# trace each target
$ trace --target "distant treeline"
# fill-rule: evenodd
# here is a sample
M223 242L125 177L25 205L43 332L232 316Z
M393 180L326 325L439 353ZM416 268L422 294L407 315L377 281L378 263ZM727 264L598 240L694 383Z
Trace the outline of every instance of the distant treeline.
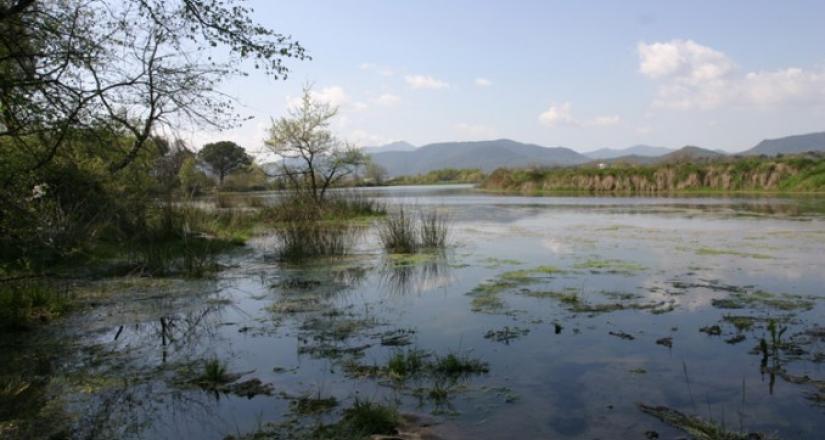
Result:
M479 187L487 190L535 194L554 192L588 192L595 193L610 192L633 193L690 192L742 192L757 191L780 192L825 192L825 155L818 152L800 155L772 157L760 156L737 156L711 160L689 161L649 165L614 164L551 168L498 169L485 178Z
M401 176L386 181L385 183L389 185L420 185L444 183L478 183L484 180L486 176L480 169L466 169L446 168L444 169L434 170L427 173L413 176Z

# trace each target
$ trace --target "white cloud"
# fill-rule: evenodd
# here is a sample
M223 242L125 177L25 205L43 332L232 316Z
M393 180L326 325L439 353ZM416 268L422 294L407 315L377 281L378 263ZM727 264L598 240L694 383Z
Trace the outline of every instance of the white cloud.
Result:
M571 109L571 104L568 102L556 105L552 105L545 111L539 115L538 119L540 123L546 126L551 127L562 125L578 125L572 116Z
M585 125L596 126L611 126L618 125L621 121L620 116L616 115L605 115L601 116L598 116L587 122Z
M817 71L808 71L798 68L788 68L782 70L770 72L752 72L745 75L742 90L744 99L760 106L773 105L785 103L802 103L825 104L825 69Z
M412 88L419 89L440 89L444 88L449 87L449 84L445 82L428 75L405 75L405 80Z
M342 87L336 85L319 89L313 89L310 93L313 100L328 104L334 107L341 107L349 103L350 99ZM287 104L289 108L295 108L301 106L301 97L287 97Z
M736 64L724 53L688 40L673 40L669 42L638 43L639 72L657 82L657 92L653 102L654 107L681 109L713 109L727 105L761 107L791 104L825 105L825 69L813 71L796 68L787 68L774 71L742 73L737 71Z
M399 103L401 99L397 96L389 93L385 93L375 98L373 101L378 105L386 107L390 107L395 105Z
M356 111L363 111L367 109L369 107L368 104L361 101L358 101L353 103L353 109Z
M485 78L479 77L474 80L474 84L479 87L488 87L492 85L493 84L490 80Z
M540 123L549 127L563 126L582 127L601 127L618 125L621 121L621 117L617 115L601 115L585 121L581 121L574 117L572 111L572 106L568 101L561 104L553 104L544 112L540 114L538 118Z
M462 122L455 125L454 127L457 133L465 139L490 139L496 137L496 129L480 124L471 124Z
M709 47L698 44L691 40L673 40L666 43L638 44L640 63L639 69L641 73L654 79L678 76L695 81L702 81L722 77L734 69L735 65L726 55Z

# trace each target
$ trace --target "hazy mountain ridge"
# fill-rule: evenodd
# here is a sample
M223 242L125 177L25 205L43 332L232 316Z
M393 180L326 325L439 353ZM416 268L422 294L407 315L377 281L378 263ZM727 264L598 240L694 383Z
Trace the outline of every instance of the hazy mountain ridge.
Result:
M769 155L802 153L812 151L825 151L825 132L817 132L805 134L789 136L772 139L765 139L752 148L741 153L747 155L762 154Z
M635 164L640 165L689 161L706 161L730 155L722 151L688 145L679 149L656 146L637 145L622 149L604 148L581 154L565 147L547 147L519 142L508 139L498 139L485 141L463 142L442 142L425 145L417 148L411 144L402 141L378 147L365 147L364 151L372 156L373 160L387 170L390 176L414 175L445 168L477 168L488 173L498 168L514 168L532 166L565 166L585 164L613 163ZM810 151L825 151L825 132L820 132L765 140L750 149L740 153L731 154L747 155L764 154L769 155L802 153Z
M374 154L386 152L405 151L411 151L416 149L416 146L405 141L398 141L379 146L365 146L360 149L367 154Z
M659 146L639 145L635 145L627 148L603 148L588 152L583 153L584 155L593 159L613 159L621 157L630 156L657 157L676 151L674 149Z
M548 166L575 165L591 161L588 157L564 147L543 147L538 145L521 143L507 139L466 142L448 142L429 144L410 151L391 151L372 154L373 160L387 170L390 176L419 174L438 169L449 168L477 168L489 172L501 167L524 167L534 165Z

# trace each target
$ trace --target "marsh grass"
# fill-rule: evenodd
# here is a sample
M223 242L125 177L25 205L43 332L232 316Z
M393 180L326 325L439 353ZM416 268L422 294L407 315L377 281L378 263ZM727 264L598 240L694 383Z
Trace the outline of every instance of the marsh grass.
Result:
M199 379L199 383L207 385L219 385L228 383L232 381L232 378L228 372L225 362L215 358L204 361L203 372Z
M361 438L376 435L391 435L396 434L396 428L403 422L397 408L360 399L356 399L354 403L351 407L344 410L343 418L336 427L338 431L346 436L342 438Z
M17 280L0 282L0 328L15 330L22 330L29 329L38 322L45 323L60 316L70 309L70 294L67 288L61 288L54 283L47 280L36 278L26 278Z
M464 355L460 355L452 353L436 359L432 366L434 372L445 376L453 378L476 374L481 374L489 372L489 367L487 363Z
M410 254L423 251L440 251L446 248L450 229L448 218L444 215L435 210L412 215L407 208L401 206L398 211L387 215L378 225L378 235L383 247L389 252L399 254Z
M357 227L349 223L328 222L313 220L305 221L291 221L275 229L275 235L278 241L277 255L281 261L300 262L319 257L337 257L347 255L354 244L359 232Z
M428 212L422 213L419 217L419 246L424 249L431 249L434 250L446 248L449 231L448 219L436 210L432 210Z
M388 215L379 223L378 228L379 238L383 246L388 252L402 254L411 254L417 252L420 246L415 220L402 205L397 212Z
M386 370L391 377L402 379L421 373L428 366L426 358L428 357L427 353L417 350L408 350L407 352L399 351L392 356L387 363Z

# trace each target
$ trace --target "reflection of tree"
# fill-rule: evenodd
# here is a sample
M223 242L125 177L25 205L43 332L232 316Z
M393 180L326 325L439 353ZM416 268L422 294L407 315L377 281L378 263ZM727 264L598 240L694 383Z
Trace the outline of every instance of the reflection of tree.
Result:
M167 362L170 354L180 354L184 357L191 357L198 349L216 345L217 330L222 321L221 310L228 305L220 301L211 302L201 297L197 306L188 305L181 310L181 305L174 301L160 301L150 306L146 320L130 325L120 325L117 329L112 341L122 345L123 354L134 353L146 359L145 355L150 353L159 346L161 363ZM117 352L118 348L113 348L112 353Z

